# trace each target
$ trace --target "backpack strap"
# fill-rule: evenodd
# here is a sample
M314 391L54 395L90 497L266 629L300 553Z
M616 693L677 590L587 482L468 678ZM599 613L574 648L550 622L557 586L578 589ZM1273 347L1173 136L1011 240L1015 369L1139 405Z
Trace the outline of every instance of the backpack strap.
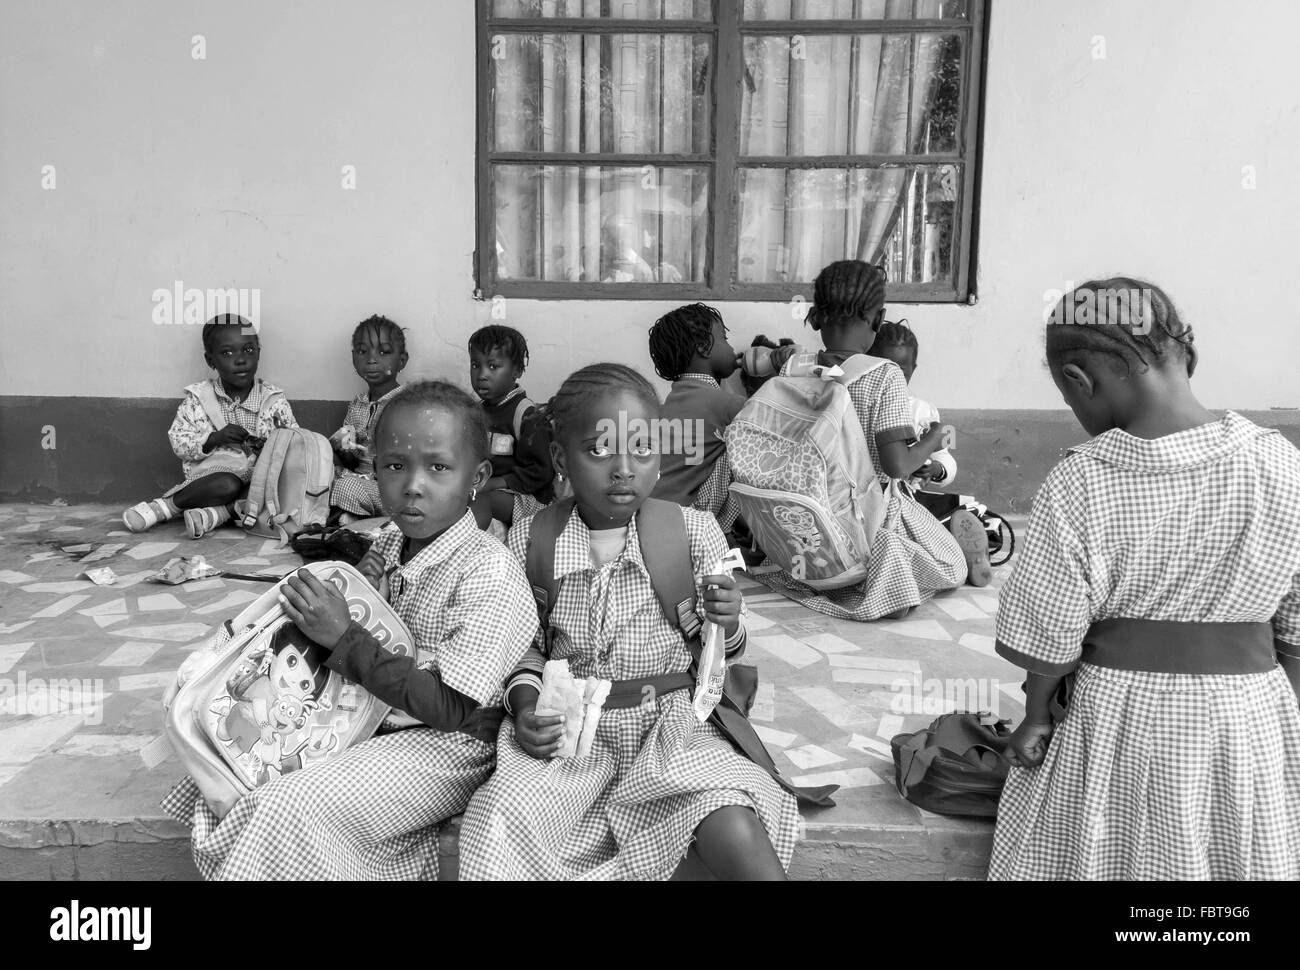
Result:
M887 363L885 359L873 357L865 354L854 354L839 365L843 374L834 380L846 387L851 385L864 376Z
M529 399L525 396L521 396L517 404L514 412L512 421L515 440L518 442L521 436L523 419L527 411L535 406L534 402Z
M637 532L642 556L659 604L665 616L678 627L697 659L700 648L699 637L703 626L696 612L697 596L687 530L680 506L673 502L650 498L645 501L637 513Z
M227 422L222 410L211 381L206 381L193 386L193 392L202 406L206 415L213 425L215 430L219 431L226 426Z
M268 510L268 521L273 522L279 512L278 503L277 485L293 433L290 429L276 429L290 433L272 433L255 465L249 485L244 521L245 529L255 526L263 506Z
M531 520L525 563L526 576L531 588L537 608L539 622L549 655L550 629L549 619L558 594L558 584L554 570L556 542L569 520L576 502L570 498L555 503L542 509Z

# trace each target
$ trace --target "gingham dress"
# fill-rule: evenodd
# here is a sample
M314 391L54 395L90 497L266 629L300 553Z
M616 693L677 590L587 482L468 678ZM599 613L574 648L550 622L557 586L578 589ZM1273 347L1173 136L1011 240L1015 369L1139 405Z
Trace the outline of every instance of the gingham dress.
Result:
M281 389L258 378L244 401L236 402L227 395L220 380L213 378L188 387L168 432L169 441L177 457L182 461L183 481L163 494L170 496L192 482L209 474L224 473L234 474L247 484L256 460L236 446L222 446L205 453L202 447L210 435L217 430L196 393L205 382L212 386L225 424L235 424L253 436L265 438L276 428L299 427L290 406Z
M730 492L731 476L730 460L725 450L715 463L709 476L697 491L691 507L714 516L721 530L727 532L733 527L738 516L739 510L738 504Z
M417 726L382 734L352 748L334 761L285 775L246 794L222 820L217 818L188 778L162 804L171 816L193 825L192 850L199 871L206 879L432 879L437 875L437 830L440 823L463 811L472 793L492 773L494 747L466 735ZM530 646L537 628L535 609L520 567L500 543L479 530L469 514L403 566L398 563L403 537L391 523L377 534L374 546L386 557L393 605L415 637L421 667L438 672L445 684L488 706L500 704L501 683Z
M696 827L713 811L732 804L755 809L784 865L788 865L796 842L798 817L795 801L762 770L739 754L712 724L700 724L692 710L689 690L660 695L651 705L602 712L590 755L582 758L535 760L516 742L512 719L507 716L498 741L498 770L471 800L460 836L460 879L667 879L687 853ZM594 675L613 680L645 677L686 670L691 660L679 630L663 616L646 571L633 521L623 554L598 570L591 566L588 530L575 510L557 543L555 574L560 586L552 617L554 636L553 659L567 659L576 677ZM724 541L712 517L691 509L683 509L697 581L714 568L725 551ZM521 521L510 532L510 548L523 562L531 520Z
M368 391L358 394L349 404L343 424L356 428L360 462L355 470L338 469L330 494L330 504L354 515L375 516L383 512L374 472L373 453L374 432L381 414L392 397L401 389L400 385L376 401L370 400Z
M967 565L962 550L951 533L909 495L891 486L884 519L872 547L866 580L849 588L821 593L791 577L787 570L755 574L755 579L809 608L842 619L869 621L921 603L937 592L962 585L967 577ZM850 396L865 435L874 467L881 468L875 435L886 432L899 440L914 437L907 387L901 371L892 361L874 369L849 386ZM891 481L883 474L878 477L883 487Z
M1001 799L990 871L991 879L1300 879L1300 708L1284 672L1228 676L1123 671L1080 664L1076 694L1038 769L1013 768ZM1036 498L1024 551L1001 593L996 622L1000 653L1030 669L1056 676L1078 664L1083 636L1094 621L1114 617L1196 622L1272 621L1277 639L1300 644L1300 454L1285 439L1230 412L1220 421L1150 441L1113 429L1075 449L1051 472Z

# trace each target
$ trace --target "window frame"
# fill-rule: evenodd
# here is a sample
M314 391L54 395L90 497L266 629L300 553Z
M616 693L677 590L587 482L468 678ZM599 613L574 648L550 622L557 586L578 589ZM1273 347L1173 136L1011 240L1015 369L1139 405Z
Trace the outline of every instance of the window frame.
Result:
M735 280L739 232L739 155L744 39L746 35L913 33L963 35L960 143L957 151L904 155L745 156L745 167L786 169L892 167L922 164L961 166L954 283L888 283L886 296L891 304L975 304L980 190L983 148L984 80L988 49L989 0L969 0L967 20L825 20L743 21L741 0L715 0L712 21L489 17L490 0L476 0L476 116L474 294L476 299L509 298L549 300L620 300L786 302L809 291L812 281L764 283ZM715 57L709 80L711 152L706 154L549 153L494 151L491 146L493 63L490 52L496 35L565 32L588 34L679 33L709 37ZM710 171L705 281L677 283L514 280L495 280L496 248L492 168L495 163L534 165L583 165L633 167L702 167ZM721 79L733 79L735 97L719 98Z

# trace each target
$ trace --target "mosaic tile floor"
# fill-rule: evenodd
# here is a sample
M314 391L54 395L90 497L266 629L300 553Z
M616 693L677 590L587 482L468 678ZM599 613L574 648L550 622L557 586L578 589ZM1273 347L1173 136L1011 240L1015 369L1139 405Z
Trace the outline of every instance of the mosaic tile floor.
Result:
M159 801L180 774L174 758L148 770L140 752L161 733L161 694L183 659L214 627L264 590L262 584L223 577L167 587L148 578L173 555L202 555L217 568L280 575L298 565L299 557L269 541L226 527L198 542L187 539L179 522L167 523L139 537L122 531L120 509L97 505L63 507L0 504L0 822L28 819L157 820ZM858 624L819 615L745 579L751 662L759 667L762 684L752 719L785 774L800 785L840 784L836 807L805 813L809 836L863 829L904 830L951 823L918 810L899 797L893 787L889 737L920 728L950 709L991 709L1016 721L1022 715L1021 673L993 653L993 616L1005 567L986 590L967 588L939 596L901 621ZM98 586L80 576L87 568L109 566L118 577L114 585Z

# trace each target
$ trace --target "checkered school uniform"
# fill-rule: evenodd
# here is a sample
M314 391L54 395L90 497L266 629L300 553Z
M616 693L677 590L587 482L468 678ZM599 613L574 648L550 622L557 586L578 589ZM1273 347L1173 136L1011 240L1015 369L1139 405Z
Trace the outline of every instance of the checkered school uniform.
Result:
M1300 708L1283 670L1243 675L1197 675L1118 670L1080 664L1076 692L1039 768L1013 768L1001 799L990 870L991 879L1300 879ZM1034 503L1027 543L1001 595L997 617L998 652L1029 670L1057 676L1078 665L1084 635L1093 622L1111 617L1200 622L1271 621L1278 640L1300 645L1300 454L1282 437L1230 412L1221 421L1149 441L1113 429L1072 450L1046 479Z
M355 470L339 469L331 489L330 504L354 515L375 516L383 512L374 470L373 449L374 434L381 414L394 395L401 389L400 385L376 401L370 401L368 390L359 394L349 403L343 424L356 430L360 462Z
M182 461L183 481L164 494L171 495L198 478L220 472L234 474L247 484L256 458L248 455L239 447L225 445L204 453L203 445L211 434L217 430L197 395L206 383L212 387L225 424L236 424L253 436L265 438L276 428L294 428L299 427L281 388L257 379L245 400L237 402L228 395L218 378L188 386L167 434L175 455Z
M505 719L499 739L497 772L471 799L460 837L460 879L667 879L688 852L695 828L714 810L735 804L756 810L784 866L789 863L797 837L798 815L795 801L760 768L739 754L712 724L700 724L692 710L690 690L662 694L641 707L603 711L588 757L536 761L516 742L512 718ZM626 548L617 559L596 570L591 564L588 530L575 510L557 541L555 571L560 588L552 615L554 642L551 659L567 659L575 676L597 676L615 681L685 671L691 660L679 630L662 615L644 564L634 522L630 523ZM697 584L725 554L725 542L711 515L683 508ZM510 549L524 562L531 520L523 520L510 533Z
M379 735L352 748L336 760L283 776L246 794L223 819L217 819L188 778L162 804L173 817L193 824L192 849L198 870L206 879L431 879L437 876L437 830L440 823L464 810L472 793L492 773L494 747L465 734L415 726ZM469 513L405 565L398 563L403 537L391 523L377 534L374 546L385 558L393 606L414 635L420 667L437 672L445 684L490 707L501 704L501 684L530 646L537 628L535 607L519 566L500 543L479 530ZM385 726L413 721L396 711Z
M927 510L880 474L878 479L882 486L889 486L885 518L872 546L866 580L852 587L820 593L793 578L784 570L756 575L755 579L812 609L842 619L869 621L921 603L939 591L961 586L967 578L967 565L962 550L950 532ZM881 467L875 435L883 434L887 440L906 440L915 437L906 383L898 366L888 361L849 385L849 393L865 436L874 468Z

